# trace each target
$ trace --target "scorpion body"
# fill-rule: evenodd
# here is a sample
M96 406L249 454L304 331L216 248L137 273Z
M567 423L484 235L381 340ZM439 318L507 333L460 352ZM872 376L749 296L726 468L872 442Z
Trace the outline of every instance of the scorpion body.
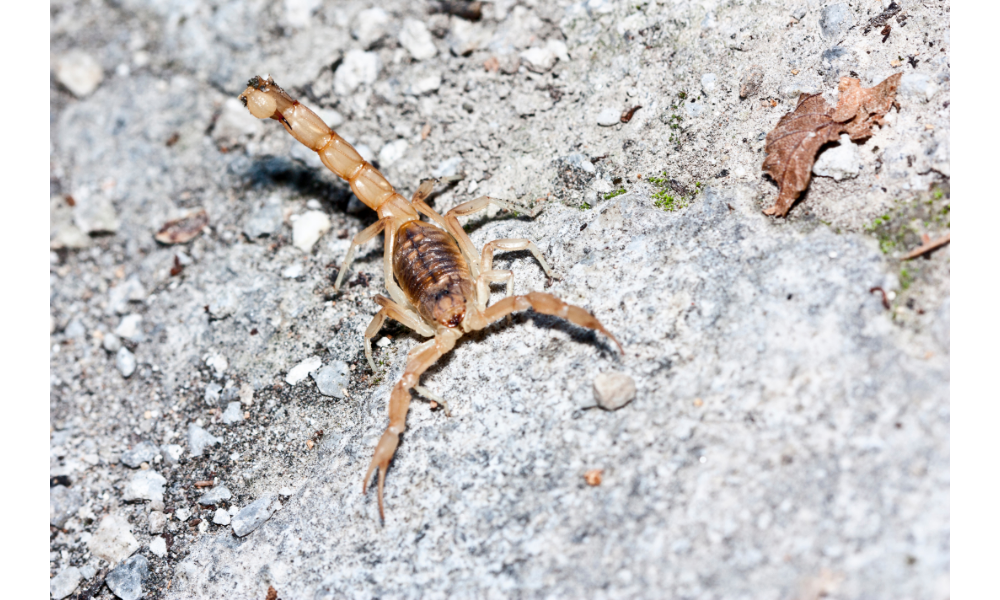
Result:
M483 329L515 311L531 308L540 313L562 317L577 325L604 333L622 350L621 345L599 321L582 308L567 304L549 293L536 292L513 296L513 272L491 268L495 251L529 250L549 277L553 274L535 244L527 239L500 239L485 244L481 256L457 219L481 211L492 204L502 208L510 208L503 202L485 195L459 205L442 216L425 202L437 180L425 180L409 201L399 194L380 172L362 158L355 149L322 121L314 112L291 97L268 76L252 78L239 98L255 117L277 119L294 138L317 153L325 166L347 181L358 199L377 212L379 220L354 236L333 288L339 290L358 246L385 232L384 259L385 284L390 298L378 295L373 298L381 308L364 333L366 358L374 372L371 341L389 317L430 339L410 350L402 379L392 388L389 403L389 424L377 445L363 484L363 494L374 470L378 469L378 501L380 516L384 519L383 494L385 475L403 432L413 389L428 398L440 401L433 393L419 385L419 377L442 356L451 350L465 333ZM489 307L489 286L493 283L506 284L506 297ZM421 214L429 218L430 222L420 221Z

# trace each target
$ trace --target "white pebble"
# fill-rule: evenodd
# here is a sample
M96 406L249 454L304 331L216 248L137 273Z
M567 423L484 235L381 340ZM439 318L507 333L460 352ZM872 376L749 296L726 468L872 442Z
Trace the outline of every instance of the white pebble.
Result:
M416 60L425 60L431 58L437 54L437 49L434 44L430 33L425 24L421 21L409 18L404 20L403 26L399 34L399 42L410 54Z
M165 557L167 553L167 549L165 539L160 536L156 536L151 539L148 546L150 551L155 555L161 558Z
M334 92L342 97L352 94L361 84L370 84L375 82L382 67L381 61L376 53L353 49L346 53L343 61L334 74Z
M379 153L379 162L381 167L387 167L395 162L404 156L410 144L404 139L399 139L388 143L383 146Z
M138 314L128 314L122 318L114 333L118 336L136 342L142 341L143 335L141 325L143 317Z
M95 58L84 52L77 50L73 50L55 59L54 68L56 79L78 98L82 98L88 96L95 91L103 79L103 70Z
M612 126L621 122L621 112L612 108L603 108L597 116L597 124L606 127Z
M861 159L856 146L850 139L849 134L842 134L839 141L839 146L829 148L822 152L813 165L812 172L818 176L833 177L836 182L857 177L861 169Z
M331 228L331 222L328 216L324 213L320 211L307 211L299 216L293 225L293 244L305 253L310 253L315 243Z
M701 78L701 86L703 91L707 94L711 94L715 90L717 81L717 76L713 73L704 73Z
M636 388L634 380L629 376L623 373L612 371L598 374L594 379L593 386L596 401L600 407L606 410L617 410L632 401L636 395Z
M213 518L213 523L224 526L230 524L231 520L230 514L226 510L222 508L218 508L215 512Z
M133 353L127 348L121 346L116 355L116 366L124 378L128 378L134 373L137 363Z
M312 356L302 361L287 373L285 380L289 385L295 385L308 377L310 373L317 370L322 366L322 360L317 356Z

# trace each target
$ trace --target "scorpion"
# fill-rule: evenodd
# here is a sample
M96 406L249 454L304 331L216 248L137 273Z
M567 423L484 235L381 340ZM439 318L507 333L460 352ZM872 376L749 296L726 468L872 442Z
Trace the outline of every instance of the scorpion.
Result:
M296 140L317 153L325 166L347 182L358 199L377 212L378 221L359 232L352 240L333 287L338 292L358 247L384 232L384 262L385 286L391 298L376 294L374 301L381 307L364 333L366 358L374 373L371 342L389 317L428 339L414 347L408 354L404 373L391 391L388 408L389 424L378 442L361 486L364 495L373 472L378 469L378 503L380 518L385 521L383 494L386 471L404 431L412 390L429 399L444 402L418 383L422 374L451 349L464 334L483 329L516 311L532 308L535 312L561 317L577 325L604 333L623 352L621 344L597 319L584 309L564 302L551 294L534 291L524 295L513 295L513 272L493 268L494 252L529 250L548 277L552 272L536 245L528 239L501 239L488 242L479 253L457 218L486 210L491 204L510 211L508 203L485 195L458 205L441 215L425 202L438 180L424 180L409 201L399 194L380 172L361 157L357 150L324 123L317 114L290 96L268 76L254 76L239 98L254 117L276 119ZM488 307L490 284L506 284L506 297Z

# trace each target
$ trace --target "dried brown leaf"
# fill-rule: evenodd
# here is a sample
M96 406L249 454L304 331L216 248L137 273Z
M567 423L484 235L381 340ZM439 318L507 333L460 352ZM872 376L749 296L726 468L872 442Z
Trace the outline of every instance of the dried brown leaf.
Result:
M815 156L820 147L826 143L837 139L844 125L834 121L830 116L831 108L822 96L802 94L795 110L783 116L767 137L765 149L768 155L761 167L779 184L779 195L774 205L763 212L768 215L785 216L798 196L808 185Z
M852 140L864 139L872 135L871 126L884 124L884 115L893 107L902 72L891 76L872 88L862 88L858 78L842 77L838 88L840 93L838 103L831 116L834 121L845 124L844 131L850 134Z
M200 209L180 219L167 222L154 237L159 242L166 244L176 244L185 243L196 237L208 225L209 221L207 213L204 209Z
M784 216L802 191L808 186L815 157L820 148L828 142L837 140L841 132L847 132L854 141L872 136L872 125L884 125L884 117L894 104L901 74L895 74L872 88L861 88L859 79L846 77L841 78L839 86L840 95L836 107L832 108L819 94L811 95L802 94L794 111L783 116L767 137L765 149L768 155L761 167L779 184L779 195L774 205L763 212L769 215Z

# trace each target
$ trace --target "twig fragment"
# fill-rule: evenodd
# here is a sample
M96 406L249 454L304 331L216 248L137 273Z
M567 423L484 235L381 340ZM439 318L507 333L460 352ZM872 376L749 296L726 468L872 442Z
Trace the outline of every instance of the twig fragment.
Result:
M950 232L942 237L925 243L917 248L913 250L903 257L902 260L909 260L930 252L946 244L950 243Z

